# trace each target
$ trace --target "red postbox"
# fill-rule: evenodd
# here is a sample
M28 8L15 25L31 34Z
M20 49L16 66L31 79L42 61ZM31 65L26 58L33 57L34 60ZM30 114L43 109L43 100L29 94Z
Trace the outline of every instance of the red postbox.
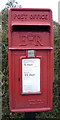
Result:
M9 34L8 36L9 38L8 42L9 46L8 59L9 71L9 94L10 110L13 112L24 112L47 111L52 109L52 97L53 91L52 93L53 87L54 66L53 63L54 65L53 59L54 61L53 50L53 32L52 17L52 13L50 9L35 9L15 8L16 9L12 8L9 12L9 16L8 20L9 28L8 26Z

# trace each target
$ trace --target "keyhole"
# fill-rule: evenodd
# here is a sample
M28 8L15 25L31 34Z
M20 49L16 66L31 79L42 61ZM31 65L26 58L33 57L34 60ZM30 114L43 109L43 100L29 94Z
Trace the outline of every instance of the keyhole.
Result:
M17 79L20 81L20 78Z

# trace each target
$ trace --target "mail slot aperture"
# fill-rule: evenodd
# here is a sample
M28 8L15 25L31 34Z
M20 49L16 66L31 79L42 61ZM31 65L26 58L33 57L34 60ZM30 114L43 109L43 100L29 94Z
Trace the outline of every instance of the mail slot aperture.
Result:
M12 31L49 31L50 30L50 26L48 24L47 26L45 25L46 26L40 25L42 26L38 25L40 26L35 25L37 26L31 25L13 25L12 27Z

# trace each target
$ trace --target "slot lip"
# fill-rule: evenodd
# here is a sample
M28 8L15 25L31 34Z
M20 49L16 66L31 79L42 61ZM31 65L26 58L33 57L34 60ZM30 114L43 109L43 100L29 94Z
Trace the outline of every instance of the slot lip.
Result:
M38 23L34 22L35 23L25 22L12 22L11 26L13 27L14 26L49 26L50 27L51 26L50 22L42 22Z

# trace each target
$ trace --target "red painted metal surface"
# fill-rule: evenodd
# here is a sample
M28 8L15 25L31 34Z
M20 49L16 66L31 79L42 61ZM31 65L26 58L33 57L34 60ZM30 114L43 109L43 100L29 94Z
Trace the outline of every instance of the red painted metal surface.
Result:
M52 13L50 9L17 9L11 8L9 12L8 23L9 27L8 28L9 31L8 36L9 40L8 41L9 50L8 55L9 75L9 96L10 110L13 112L24 112L47 111L52 109L52 103L53 89L54 71L54 58L53 51L54 47L53 38L53 32L52 17ZM40 92L30 93L29 92L24 94L22 92L22 71L23 73L22 66L22 60L25 59L36 59L36 58L40 59ZM29 50L33 50L34 51L33 56L28 54ZM38 74L38 71L37 72ZM36 81L37 83L37 80Z

